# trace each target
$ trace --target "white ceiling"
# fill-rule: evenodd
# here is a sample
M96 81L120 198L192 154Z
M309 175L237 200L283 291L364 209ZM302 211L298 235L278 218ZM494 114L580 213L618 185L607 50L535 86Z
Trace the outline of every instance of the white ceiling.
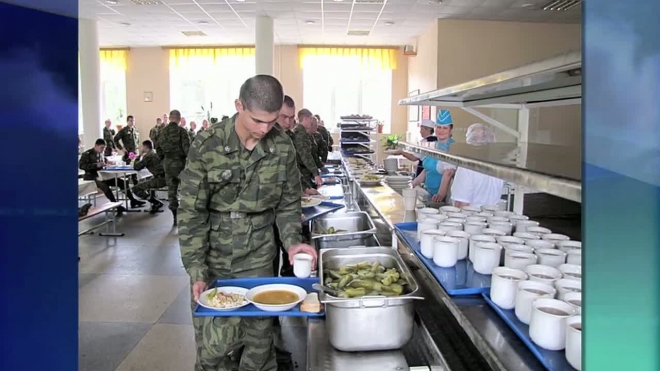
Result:
M118 0L118 5L112 5L113 0L79 0L79 17L99 20L100 46L149 46L247 44L254 44L255 20L259 15L268 15L274 19L276 44L404 45L408 43L425 30L431 21L438 18L469 19L530 22L575 23L581 22L580 6L564 12L542 11L541 7L549 0L444 0L441 4L431 3L427 0L389 0L368 4L353 0L163 0L154 5L137 5L131 0ZM346 36L348 30L367 30L371 32L369 36ZM181 31L203 31L207 36L187 37Z

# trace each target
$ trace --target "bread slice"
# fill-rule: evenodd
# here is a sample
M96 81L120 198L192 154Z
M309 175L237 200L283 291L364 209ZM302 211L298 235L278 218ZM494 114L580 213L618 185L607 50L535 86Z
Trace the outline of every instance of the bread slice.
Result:
M321 310L321 304L318 297L318 293L309 293L304 300L301 305L301 311L305 312L314 313L319 313Z

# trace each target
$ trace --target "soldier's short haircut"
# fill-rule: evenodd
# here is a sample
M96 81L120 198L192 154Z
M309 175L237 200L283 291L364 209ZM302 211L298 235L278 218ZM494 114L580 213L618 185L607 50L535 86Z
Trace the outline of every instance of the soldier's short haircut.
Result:
M321 120L320 115L316 114L313 116L319 120L320 123Z
M158 121L162 122L162 120L160 117L155 120L158 122L160 122Z
M153 144L151 140L144 140L142 144L150 149L153 149Z
M295 103L293 99L290 96L286 95L284 96L283 105L285 105L288 107L293 108L295 107Z
M128 115L126 121L127 119L127 123L130 119L132 119L135 117L131 115Z
M179 110L172 110L169 115L170 117L172 116L181 118L181 114Z
M300 122L305 118L311 117L313 116L312 112L307 109L301 109L298 113L298 121Z
M275 77L267 75L257 75L244 82L240 89L239 99L242 101L245 109L250 110L256 109L265 111L269 113L275 112L280 110L282 106L284 98L283 88L281 84Z
M96 140L95 145L96 146L102 145L104 146L106 145L106 141L103 139L100 138Z

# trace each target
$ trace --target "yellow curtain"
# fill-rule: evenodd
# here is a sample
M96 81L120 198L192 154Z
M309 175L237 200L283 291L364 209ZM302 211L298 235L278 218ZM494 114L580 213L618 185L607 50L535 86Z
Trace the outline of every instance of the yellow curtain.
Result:
M126 71L127 65L127 50L113 50L109 49L107 50L100 50L100 58L102 66L106 67L111 70L122 71Z
M322 59L327 60L336 58L339 59L358 59L361 66L368 69L393 70L397 68L397 50L394 48L373 48L329 47L299 47L300 68L303 68L314 60Z
M218 64L219 59L224 58L231 57L235 58L252 57L255 55L255 49L252 47L228 47L226 48L192 48L170 49L170 68L195 67L211 67Z

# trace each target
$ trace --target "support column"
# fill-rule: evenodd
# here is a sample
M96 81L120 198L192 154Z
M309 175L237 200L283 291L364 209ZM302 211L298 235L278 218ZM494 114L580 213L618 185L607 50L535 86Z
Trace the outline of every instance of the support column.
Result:
M256 20L255 51L255 58L256 66L255 70L256 74L274 75L274 23L272 18L267 16L259 16Z
M87 19L79 19L79 43L80 93L82 106L83 134L83 144L85 149L91 148L97 139L102 138L101 105L100 51L99 46L98 27L96 21Z
M524 168L527 164L528 140L530 112L528 106L524 106L519 110L518 117L518 131L517 129L518 136L517 141L519 150L517 161L517 165ZM524 207L524 199L525 191L524 187L516 184L515 186L513 211L518 214L522 215Z

